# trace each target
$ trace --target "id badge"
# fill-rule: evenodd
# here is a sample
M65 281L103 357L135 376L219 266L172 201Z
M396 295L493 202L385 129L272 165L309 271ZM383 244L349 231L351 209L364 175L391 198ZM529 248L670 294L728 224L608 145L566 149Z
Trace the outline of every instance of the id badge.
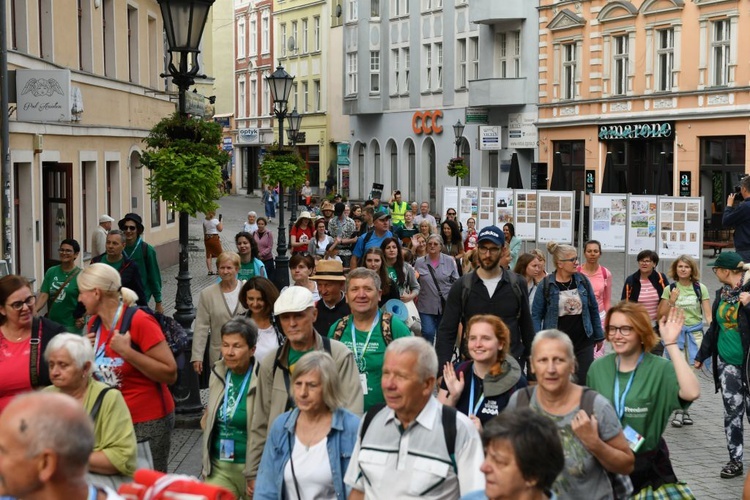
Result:
M234 440L230 439L220 439L220 461L226 461L230 462L234 461L235 455L235 445Z
M360 372L359 376L360 382L362 387L363 395L367 395L368 393L367 375Z
M624 436L628 442L629 446L634 453L637 452L644 442L645 438L636 431L629 425L626 425L623 430Z

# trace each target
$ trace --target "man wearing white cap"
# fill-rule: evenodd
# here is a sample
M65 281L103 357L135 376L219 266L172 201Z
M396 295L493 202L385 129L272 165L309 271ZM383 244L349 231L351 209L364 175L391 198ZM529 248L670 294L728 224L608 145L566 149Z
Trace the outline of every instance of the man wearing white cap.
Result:
M99 217L99 223L92 236L92 242L91 253L92 257L106 253L106 240L108 232L111 230L114 219L106 214L104 214Z
M337 368L342 392L343 407L359 415L363 414L363 394L357 367L351 352L344 344L320 335L313 326L318 314L312 294L306 287L290 286L281 293L274 304L274 313L286 338L285 343L276 351L275 355L267 355L260 364L257 374L257 386L252 421L248 436L250 456L243 474L251 479L251 489L254 484L270 425L278 416L294 407L291 382L291 373L295 365L304 354L313 351L325 351L331 355Z

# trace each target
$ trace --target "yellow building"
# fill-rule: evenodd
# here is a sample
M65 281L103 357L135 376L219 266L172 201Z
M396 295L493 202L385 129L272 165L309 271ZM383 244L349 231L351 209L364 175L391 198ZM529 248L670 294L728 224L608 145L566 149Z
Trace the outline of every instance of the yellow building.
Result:
M139 154L144 148L143 139L152 125L176 109L167 92L167 83L160 76L165 65L163 25L157 0L142 0L137 3L121 0L79 0L78 5L72 0L28 2L11 0L7 26L9 70L14 71L15 93L11 93L10 142L11 180L11 256L13 271L40 281L46 268L58 262L58 247L63 238L76 238L83 249L80 263L88 259L92 235L101 214L108 214L117 220L130 211L141 214L145 228L144 239L156 247L163 266L177 261L177 227L175 214L162 202L150 199L145 182L146 173L139 163Z

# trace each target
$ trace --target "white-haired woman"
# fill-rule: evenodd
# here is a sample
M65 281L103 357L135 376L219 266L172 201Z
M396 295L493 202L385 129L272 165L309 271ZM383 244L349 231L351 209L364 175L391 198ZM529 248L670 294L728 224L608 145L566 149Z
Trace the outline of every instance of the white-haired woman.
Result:
M112 486L133 475L136 468L136 437L131 415L122 395L119 391L93 379L94 353L89 340L76 334L62 333L52 338L44 351L44 358L49 368L50 376L53 386L44 389L51 392L60 392L75 398L92 417L94 424L95 443L94 449L89 458L89 469L91 483Z
M249 211L247 215L247 221L243 225L243 231L252 234L258 229L257 218L257 213L254 211Z
M171 431L174 424L174 402L167 386L177 380L177 365L160 326L154 317L133 306L138 296L130 289L122 287L118 271L106 264L96 263L83 270L78 276L79 298L91 317L87 330L95 352L95 378L120 390L130 411L138 441L149 441L155 469L166 473L169 453Z
M305 498L347 498L349 492L343 481L357 437L360 418L342 407L342 396L337 369L331 356L324 352L314 351L304 355L296 364L292 377L293 395L297 408L281 415L272 424L262 457L254 490L254 499Z

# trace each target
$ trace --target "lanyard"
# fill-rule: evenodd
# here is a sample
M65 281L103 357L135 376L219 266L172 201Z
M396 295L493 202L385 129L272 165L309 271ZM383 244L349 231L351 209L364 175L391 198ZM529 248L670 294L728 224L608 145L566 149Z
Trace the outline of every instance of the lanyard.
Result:
M132 256L134 255L139 246L142 242L142 238L140 237L139 237L135 244L135 245L133 249L130 254L126 254L128 253L123 249L123 254L125 254L127 258L132 260L133 258ZM141 271L144 272L146 271Z
M614 397L614 401L615 409L619 419L622 420L625 410L625 400L627 395L631 388L636 371L643 359L644 353L642 352L630 377L622 394L620 394L619 374L620 358L617 358L616 363L617 373L615 374Z
M106 345L111 337L118 322L123 308L122 300L120 300L117 309L113 322L109 330L109 337L100 345L99 343L102 326L101 321L96 333L95 344L97 347L95 355L95 360L99 360L103 358Z
M89 491L88 500L96 500L97 496L98 496L98 492L97 488L93 485L89 485Z
M240 397L246 392L244 392L251 375L252 370L252 366L250 366L244 378L239 390L237 397L233 406L231 409L231 415L229 412L228 405L229 393L232 387L232 380L231 373L227 378L227 387L224 393L223 404L223 410L224 418L223 423L226 425L231 421L240 403Z
M470 416L474 416L482 404L485 398L483 391L480 397L476 404L474 404L474 391L475 383L473 371L472 367L471 376L470 395L469 404L468 402L470 412Z
M359 363L360 359L364 358L368 346L373 332L380 319L380 312L379 310L372 324L370 331L369 331L364 344L361 355L357 352L356 332L354 324L354 318L351 319L352 350L354 354L355 362Z

